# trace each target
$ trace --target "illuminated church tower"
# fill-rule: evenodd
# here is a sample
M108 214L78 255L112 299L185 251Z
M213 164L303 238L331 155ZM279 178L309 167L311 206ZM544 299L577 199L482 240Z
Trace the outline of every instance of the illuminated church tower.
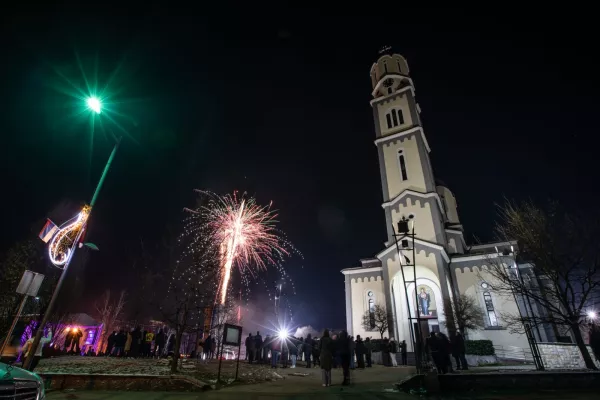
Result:
M385 306L389 323L388 336L407 341L410 352L412 348L410 329L410 318L419 315L423 333L447 330L448 323L443 305L460 293L468 293L476 297L487 312L487 322L491 330L500 325L499 310L515 310L515 303L508 304L485 288L478 273L485 258L464 254L470 250L482 254L507 248L511 244L499 243L467 247L465 242L454 195L447 187L436 184L430 158L431 151L420 116L421 110L416 100L414 84L410 76L407 61L403 56L393 53L383 53L370 69L373 98L370 102L373 112L375 131L375 144L378 153L387 235L384 249L371 258L361 259L361 266L342 270L345 277L347 330L353 335L378 337L363 321L378 305ZM407 218L414 227L414 260L409 259L412 255L412 240L397 235L398 220ZM521 336L503 342L523 345ZM402 279L401 267L407 277L417 277L416 284L413 279ZM403 256L399 258L398 251L409 247L411 252L402 252Z

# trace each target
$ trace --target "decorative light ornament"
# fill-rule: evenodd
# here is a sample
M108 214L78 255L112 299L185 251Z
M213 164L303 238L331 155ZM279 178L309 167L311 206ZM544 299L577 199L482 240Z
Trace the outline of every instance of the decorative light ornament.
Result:
M78 215L61 226L59 230L52 239L48 248L50 259L55 266L62 268L69 258L72 252L72 248L75 241L86 224L91 208L90 206L86 205Z

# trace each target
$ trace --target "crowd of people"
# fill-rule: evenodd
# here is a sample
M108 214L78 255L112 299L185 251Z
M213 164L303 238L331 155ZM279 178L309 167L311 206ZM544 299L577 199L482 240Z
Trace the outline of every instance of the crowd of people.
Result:
M373 361L372 356L375 349L375 344L370 338L362 339L359 334L355 339L345 331L332 335L326 329L321 337L313 337L309 333L306 338L266 335L264 339L258 331L255 335L249 334L245 339L246 360L251 364L270 364L272 368L276 368L280 365L284 368L297 368L297 361L303 361L306 368L313 368L320 367L322 371L322 386L331 386L331 369L336 368L343 368L343 385L349 384L350 370L368 368L372 367ZM384 365L397 366L396 354L400 349L403 364L406 365L407 358L406 345L404 341L399 345L393 339L389 340L384 339L378 348L384 352Z
M139 326L127 332L122 329L119 331L114 331L108 336L105 355L115 357L130 357L134 358L143 357L158 357L166 353L169 346L172 348L175 344L173 335L167 343L167 337L161 328L155 333L150 330L144 330Z
M455 359L456 365L456 370L468 370L468 366L465 353L466 353L464 338L460 332L452 335L450 340L444 333L438 332L429 334L431 335L426 339L427 354L428 358L432 361L438 373L441 374L452 373L454 370L450 356Z

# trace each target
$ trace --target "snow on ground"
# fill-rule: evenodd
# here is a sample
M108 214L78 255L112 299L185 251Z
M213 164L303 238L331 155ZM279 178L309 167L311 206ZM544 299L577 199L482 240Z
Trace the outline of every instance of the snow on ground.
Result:
M169 359L137 359L106 357L61 356L41 360L35 372L40 373L87 374L141 375L170 375ZM254 383L282 379L281 369L275 370L266 365L252 365L240 360L238 380L245 383ZM184 359L177 375L188 375L205 382L216 382L219 362L213 359L207 364L193 360ZM222 361L221 379L225 381L231 381L235 378L236 366L236 361Z

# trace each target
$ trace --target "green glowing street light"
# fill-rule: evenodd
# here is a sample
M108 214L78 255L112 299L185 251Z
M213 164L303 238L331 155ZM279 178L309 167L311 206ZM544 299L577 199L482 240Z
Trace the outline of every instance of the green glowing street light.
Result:
M89 109L90 109L96 113L96 114L100 114L102 106L101 102L97 97L93 96L88 98L86 102Z

